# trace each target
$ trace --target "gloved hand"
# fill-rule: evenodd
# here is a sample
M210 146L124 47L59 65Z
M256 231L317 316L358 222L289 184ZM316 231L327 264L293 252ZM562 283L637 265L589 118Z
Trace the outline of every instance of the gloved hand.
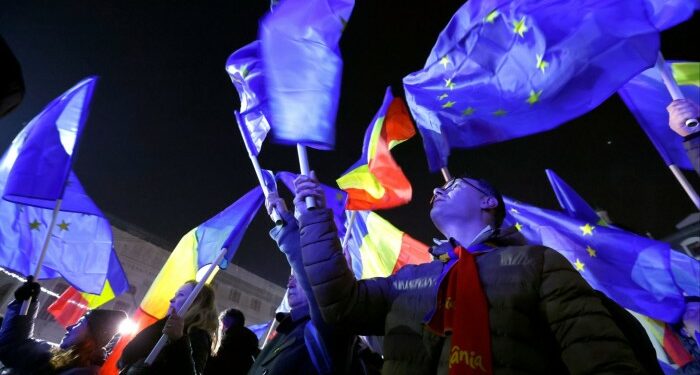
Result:
M20 301L25 301L31 298L33 302L36 301L40 292L40 284L34 281L33 276L29 276L26 282L21 285L14 293L15 300Z

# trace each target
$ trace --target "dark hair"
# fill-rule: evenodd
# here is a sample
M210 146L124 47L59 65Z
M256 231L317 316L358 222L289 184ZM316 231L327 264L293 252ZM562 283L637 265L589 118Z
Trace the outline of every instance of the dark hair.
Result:
M220 319L224 325L229 326L241 326L241 327L245 325L245 317L243 313L239 310L234 308L229 308L221 314Z
M499 205L495 208L494 217L494 221L493 225L495 230L498 230L501 226L505 218L506 214L505 206L504 201L502 195L491 183L484 179L478 179L472 178L465 174L464 174L459 177L461 179L470 179L476 181L480 188L486 193L490 196L495 197Z

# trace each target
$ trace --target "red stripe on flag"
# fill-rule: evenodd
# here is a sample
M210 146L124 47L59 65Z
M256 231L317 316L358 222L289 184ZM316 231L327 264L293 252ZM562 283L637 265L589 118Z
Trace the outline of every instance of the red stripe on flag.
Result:
M406 105L401 98L394 98L389 107L385 119L384 127L382 130L382 138L386 139L387 145L392 149L392 142L402 142L409 139L414 136L416 131Z
M68 287L59 297L56 301L49 306L47 310L54 318L58 323L65 327L75 324L88 310L87 306L88 302L84 298L81 292L72 287Z
M155 323L158 319L150 315L139 308L138 308L131 319L137 326L136 331L131 334L123 336L115 346L107 359L101 368L99 374L102 375L118 375L117 363L120 358L123 351L126 346L133 338L137 334L147 327Z
M432 259L428 246L404 233L402 237L401 249L398 256L397 261L391 274L395 273L406 264L420 264L430 262Z
M668 324L665 324L664 334L663 341L663 347L666 352L673 362L680 367L684 366L693 360L693 358L680 341L675 332L670 328Z

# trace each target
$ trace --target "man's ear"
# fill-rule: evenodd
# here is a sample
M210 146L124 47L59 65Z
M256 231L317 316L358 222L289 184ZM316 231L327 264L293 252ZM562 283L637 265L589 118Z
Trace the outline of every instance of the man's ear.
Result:
M495 197L489 196L487 196L482 198L480 206L481 209L494 209L499 206L498 205L498 201Z

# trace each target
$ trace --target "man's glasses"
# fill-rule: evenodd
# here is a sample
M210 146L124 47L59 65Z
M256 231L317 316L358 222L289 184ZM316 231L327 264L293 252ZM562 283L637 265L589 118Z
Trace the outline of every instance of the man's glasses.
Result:
M493 196L476 185L472 183L466 178L460 177L456 177L458 178L453 178L446 182L440 189L446 193L452 190L458 185L456 182L461 181L470 186L481 193L486 196ZM435 199L435 195L431 196L430 204L432 205Z

